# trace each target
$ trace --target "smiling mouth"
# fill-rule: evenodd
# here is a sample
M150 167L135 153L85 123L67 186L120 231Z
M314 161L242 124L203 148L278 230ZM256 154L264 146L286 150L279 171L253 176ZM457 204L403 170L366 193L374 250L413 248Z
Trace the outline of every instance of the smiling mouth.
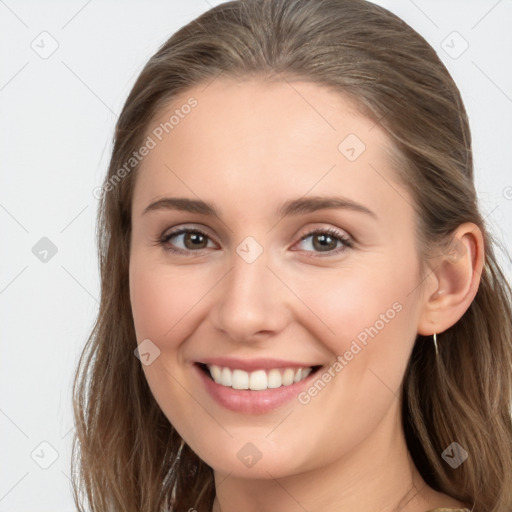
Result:
M310 375L315 373L322 367L319 365L309 367L291 368L275 368L267 370L261 369L249 372L239 369L234 369L211 364L196 363L203 372L212 380L219 385L237 390L245 390L260 391L264 390L290 386L305 379Z

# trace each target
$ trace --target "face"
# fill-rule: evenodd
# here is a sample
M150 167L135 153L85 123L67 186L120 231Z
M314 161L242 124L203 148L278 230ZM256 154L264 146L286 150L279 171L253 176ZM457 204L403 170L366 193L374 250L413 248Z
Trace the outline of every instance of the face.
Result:
M130 267L130 295L137 340L149 355L142 367L157 403L190 447L217 472L254 478L284 477L339 462L356 448L397 428L399 413L399 390L416 335L421 306L420 267L414 233L414 214L408 192L399 184L388 158L389 140L377 124L358 113L353 104L335 92L308 82L222 81L191 90L159 115L146 133L156 142L142 162L133 191ZM180 117L162 137L162 125L179 109ZM196 99L194 108L183 108L190 96Z

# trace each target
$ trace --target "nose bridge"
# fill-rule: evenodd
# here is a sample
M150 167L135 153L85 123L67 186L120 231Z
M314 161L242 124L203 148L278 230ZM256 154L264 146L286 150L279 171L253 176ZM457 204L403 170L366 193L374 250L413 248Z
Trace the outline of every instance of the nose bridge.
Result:
M234 339L240 341L248 340L254 335L263 331L276 331L282 328L286 319L286 307L283 286L269 268L271 264L270 254L252 237L248 237L238 245L232 255L230 271L223 280L216 303L213 319L216 327L226 332Z

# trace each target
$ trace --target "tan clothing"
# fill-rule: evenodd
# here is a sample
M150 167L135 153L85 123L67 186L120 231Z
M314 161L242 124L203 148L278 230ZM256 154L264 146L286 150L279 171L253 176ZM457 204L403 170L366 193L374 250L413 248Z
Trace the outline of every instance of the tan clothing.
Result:
M425 512L470 512L470 510L466 508L434 508L436 509L431 509Z

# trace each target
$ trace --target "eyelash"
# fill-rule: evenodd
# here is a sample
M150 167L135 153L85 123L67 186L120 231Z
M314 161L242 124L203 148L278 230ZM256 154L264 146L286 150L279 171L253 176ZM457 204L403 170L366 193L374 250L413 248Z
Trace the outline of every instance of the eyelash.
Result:
M307 257L326 257L336 255L348 249L353 248L353 242L351 238L339 231L333 228L318 228L307 233L300 238L301 242L314 235L319 234L329 235L342 243L343 247L324 253L317 251L304 251L307 255ZM189 233L193 233L200 234L209 239L211 238L202 230L195 228L180 228L167 234L166 234L155 240L154 245L160 245L166 250L176 254L188 256L192 253L199 252L205 249L191 250L181 249L167 245L170 239L178 235Z

